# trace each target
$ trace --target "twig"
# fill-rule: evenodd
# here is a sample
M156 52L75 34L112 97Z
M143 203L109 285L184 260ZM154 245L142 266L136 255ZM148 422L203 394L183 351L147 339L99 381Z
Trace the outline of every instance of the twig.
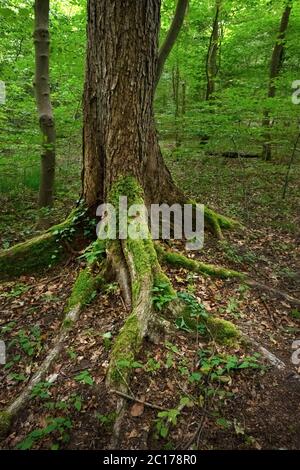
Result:
M182 449L186 449L187 450L191 447L195 440L197 439L197 449L199 448L200 438L205 422L206 416L203 414L201 418L200 422L194 434L187 444L183 444Z
M263 297L260 297L260 299L269 315L270 316L272 321L275 326L276 326L276 320L271 310L267 304Z
M117 390L110 390L110 393L116 394L122 397L127 399L141 404L147 407L161 411L167 411L166 408L161 407L158 405L153 404L139 399L133 396Z

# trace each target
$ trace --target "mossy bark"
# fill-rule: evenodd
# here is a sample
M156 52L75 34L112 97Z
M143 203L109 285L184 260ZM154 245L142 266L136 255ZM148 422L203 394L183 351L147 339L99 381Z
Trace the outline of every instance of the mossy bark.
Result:
M134 239L129 235L126 240L117 240L111 241L108 251L108 258L112 258L111 262L113 266L117 265L122 259L123 269L122 283L128 285L125 289L130 291L130 308L131 312L113 346L107 380L107 385L126 389L126 382L130 373L130 364L134 359L140 348L144 337L149 334L149 325L154 313L152 299L152 291L155 272L160 269L155 249L149 232L147 220L142 217L139 221L139 228L143 236ZM142 189L135 178L129 177L119 178L112 187L109 198L114 207L118 207L119 196L127 196L129 205L144 204L144 197ZM129 365L120 370L118 364L123 361ZM133 220L129 218L125 223L129 224Z
M3 411L5 412L0 412L0 439L5 437L9 431L11 424L12 418L10 413Z
M64 249L63 236L68 234L68 241L70 241L76 236L76 226L79 222L80 210L75 209L64 222L52 227L42 234L22 243L17 244L10 248L0 251L0 281L5 280L25 274L35 272L53 265L59 262L67 254Z
M233 270L218 266L204 263L189 258L179 253L172 251L167 251L162 248L158 243L156 249L158 253L160 261L171 266L178 268L182 268L198 273L206 275L213 276L224 279L228 279L232 278L239 279L242 281L247 279L246 274Z

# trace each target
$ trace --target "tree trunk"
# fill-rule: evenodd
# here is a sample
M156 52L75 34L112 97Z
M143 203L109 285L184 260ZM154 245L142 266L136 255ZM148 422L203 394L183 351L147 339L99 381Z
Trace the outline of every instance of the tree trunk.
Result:
M206 95L206 101L211 100L215 92L215 80L218 73L218 66L217 62L218 58L219 43L220 37L220 26L219 28L220 13L222 5L222 0L216 0L216 7L215 16L213 21L213 25L209 45L207 56L206 67L207 84Z
M273 51L270 65L269 82L268 98L274 98L276 95L276 81L281 71L284 61L285 39L293 4L292 0L287 0L284 11L282 15L280 27L276 42ZM266 161L270 161L272 158L271 140L271 136L269 130L271 126L271 122L268 111L264 112L263 126L266 130L265 137L265 142L263 145L263 157Z
M177 39L183 24L186 13L188 6L189 0L178 0L178 1L174 17L170 28L167 36L163 44L160 49L159 54L157 67L157 71L156 84L157 85L161 77L165 63Z
M153 101L157 74L158 52L158 40L160 25L160 0L104 0L100 3L96 0L88 0L88 37L86 79L84 98L84 146L83 191L85 201L90 208L105 201L112 185L121 176L132 175L143 187L147 204L173 201L179 198L183 201L183 194L175 187L169 172L164 164L159 146L154 122Z
M50 96L49 71L49 0L36 0L34 8L35 12L35 29L34 33L35 55L35 90L39 123L43 138L43 149L41 157L41 173L39 197L39 207L51 207L53 203L53 199L55 172L55 143L56 139L55 126Z
M175 67L173 68L172 73L173 96L174 104L175 107L174 112L175 137L175 144L177 148L179 148L181 144L181 138L180 133L181 135L180 120L180 71L178 61Z

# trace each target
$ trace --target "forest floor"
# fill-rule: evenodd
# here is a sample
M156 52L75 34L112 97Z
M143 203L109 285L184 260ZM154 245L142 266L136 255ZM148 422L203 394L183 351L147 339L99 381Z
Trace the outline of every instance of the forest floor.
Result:
M232 321L244 335L251 338L277 356L287 366L283 371L271 366L254 345L239 343L232 346L221 346L189 330L183 321L177 323L176 333L167 337L157 345L146 343L132 370L128 406L122 426L120 448L128 449L300 449L300 381L293 376L300 372L300 367L291 362L293 341L300 340L300 311L286 301L244 286L235 281L226 281L189 273L183 269L170 269L168 274L177 290L194 295L208 313ZM220 243L207 233L204 250L187 254L194 258L246 272L255 280L300 297L299 208L299 166L293 170L286 200L282 201L281 194L287 165L268 165L259 161L240 161L191 155L188 160L177 151L175 156L167 147L166 152L168 163L177 182L192 196L216 209L241 220L245 226L244 230L226 233L226 241ZM30 401L14 422L10 434L2 444L2 448L65 449L104 449L110 446L117 396L105 388L105 379L111 347L127 315L117 285L111 284L107 293L98 295L84 310L74 330L70 333L63 352L51 368L45 381L35 388ZM0 410L5 408L22 390L49 350L62 322L65 305L75 279L84 261L71 255L63 265L0 285L0 336L8 346L8 363L0 369ZM26 238L34 232L37 213L28 202L12 201L5 195L0 195L8 204L3 212L1 245L6 246ZM69 194L51 216L56 221L73 206ZM181 243L173 242L174 248L183 251Z

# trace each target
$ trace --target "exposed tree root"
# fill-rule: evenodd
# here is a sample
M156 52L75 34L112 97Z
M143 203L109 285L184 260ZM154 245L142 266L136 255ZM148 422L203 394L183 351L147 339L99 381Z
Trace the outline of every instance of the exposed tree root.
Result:
M268 293L272 296L276 298L282 298L292 305L299 306L300 306L300 299L298 299L285 292L272 287L255 281L249 278L247 278L245 282L248 286Z
M155 247L157 251L159 258L162 263L167 264L174 267L187 269L187 270L206 275L218 277L224 279L229 279L231 278L243 280L246 279L246 274L218 266L204 263L191 259L179 253L172 251L166 251L160 244L156 244Z
M284 362L273 353L267 349L259 343L254 339L246 335L243 335L243 339L244 339L246 343L250 343L256 347L260 352L265 359L274 367L280 371L284 371L288 373L288 378L293 379L300 383L300 375L298 374L293 370Z
M222 230L230 230L238 228L242 228L242 225L237 221L228 217L222 215L212 210L205 206L204 211L204 216L205 224L219 240L223 240L224 238ZM192 202L195 206L196 203L193 200Z
M224 279L235 279L248 285L278 294L290 301L300 302L286 294L264 286L250 279L247 274L190 259L181 254L166 250L159 244L155 245L149 232L148 221L139 215L131 216L130 223L136 222L144 236L136 239L129 236L125 239L112 240L106 244L106 253L105 270L111 269L119 283L129 314L112 348L106 382L108 390L113 390L118 397L116 410L117 416L114 427L111 447L116 448L119 442L127 401L133 397L130 388L130 376L136 358L146 337L155 342L169 330L168 315L175 319L182 318L191 329L197 330L199 319L195 320L191 306L176 294L167 276L163 273L160 263L182 268L195 272ZM93 293L104 281L104 266L99 275L94 273L95 262L79 274L68 303L62 326L54 342L54 346L18 398L4 411L0 413L0 435L4 436L9 430L12 420L29 399L34 386L45 377L51 365L62 350L69 333L79 316L81 310L90 300ZM64 223L52 228L39 237L4 251L0 255L1 278L16 274L20 274L49 264L49 260L57 251L61 234L74 228L74 223L78 222L78 212L74 213ZM200 317L208 335L220 344L233 344L240 340L242 336L238 329L231 323L211 315ZM109 199L116 209L119 205L119 196L128 196L128 207L137 204L144 205L144 192L134 178L126 177L120 179L112 188ZM233 220L222 216L207 208L205 208L205 221L218 237L223 238L222 229L231 229L240 225ZM164 302L162 311L157 311L153 298L158 287L164 291L160 294L169 301ZM96 253L102 252L102 242L98 241L93 245Z
M161 245L157 244L155 245L160 261L174 267L187 269L187 270L206 275L218 277L224 279L235 279L240 281L252 288L255 288L267 292L274 297L283 298L291 304L294 305L300 305L300 300L292 296L287 293L256 281L252 279L245 273L227 269L219 266L203 263L189 258L179 253L165 250Z
M0 251L0 280L6 280L24 274L35 272L40 269L48 267L60 261L63 257L65 253L64 248L64 239L72 240L76 234L77 228L81 220L85 213L81 206L72 211L66 220L60 224L52 227L42 234L34 238L4 250Z
M134 239L129 236L124 240L111 241L107 249L108 259L113 267L122 267L118 274L118 278L123 292L125 292L128 304L130 300L130 313L113 345L106 382L108 388L113 389L119 394L120 398L117 402L117 413L111 445L112 449L118 445L122 426L122 421L126 407L124 396L130 389L130 376L136 358L142 346L144 337L156 342L158 336L165 333L166 320L161 318L162 314L167 313L167 304L162 312L156 311L153 299L155 290L158 286L164 291L159 293L169 299L168 303L173 316L189 315L188 304L176 298L176 294L167 276L162 272L159 261L164 255L162 251L156 251L154 244L149 232L147 219L138 216L131 219L139 225L139 230L144 234L143 238ZM109 201L117 208L119 195L128 196L128 205L145 203L142 189L133 178L127 177L119 180L112 189ZM209 317L206 321L207 328L214 337L222 342L237 340L239 333L235 327L230 323L220 319ZM220 267L219 275L221 271L224 277L236 277L238 273L234 275Z
M46 375L50 367L61 351L69 334L78 318L82 309L91 299L93 294L104 282L103 275L103 271L94 275L92 265L81 271L75 283L66 308L64 319L59 332L54 341L54 345L40 366L22 392L8 407L5 411L0 412L0 437L5 437L9 431L12 422L19 412L31 398L31 393L34 388Z

